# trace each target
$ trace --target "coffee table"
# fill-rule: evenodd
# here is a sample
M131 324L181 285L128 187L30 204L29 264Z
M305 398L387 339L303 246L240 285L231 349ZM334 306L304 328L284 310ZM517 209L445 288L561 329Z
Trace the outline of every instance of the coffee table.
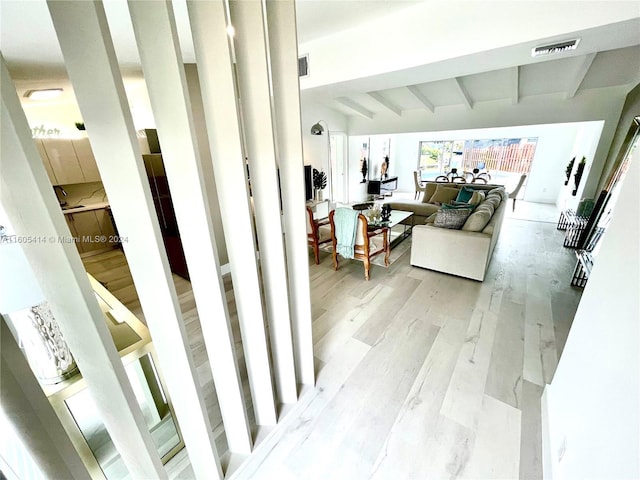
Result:
M414 225L414 213L409 211L395 210L391 210L390 220L386 222L368 222L369 228L373 229L381 227L388 227L391 232L395 226L402 225L403 227L402 231L398 233L396 228L397 237L390 239L390 248L394 247L411 235L412 229ZM410 223L406 221L410 219Z

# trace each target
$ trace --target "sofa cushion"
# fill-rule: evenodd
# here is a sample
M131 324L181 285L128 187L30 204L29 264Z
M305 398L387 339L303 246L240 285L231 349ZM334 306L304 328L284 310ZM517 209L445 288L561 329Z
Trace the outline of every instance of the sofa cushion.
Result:
M439 184L435 183L430 182L432 183L427 183L426 186L424 194L422 200L423 203L428 203L435 192L438 185Z
M471 213L471 208L465 209L442 209L438 211L433 225L436 227L451 229L461 229L467 219Z
M468 202L469 206L470 205L476 206L482 203L485 199L485 192L484 192L480 190L475 190L472 195Z
M502 199L501 198L498 194L491 194L486 197L485 202L488 203L492 204L494 208L494 210L497 209L500 204Z
M462 202L467 203L472 197L475 192L475 189L473 189L467 186L463 186L459 191L458 196L457 194L456 201L458 202Z
M475 211L485 210L489 211L492 216L495 211L495 209L492 202L488 202L485 200L484 202L477 207L476 207Z
M462 227L463 231L479 232L483 230L487 225L491 219L492 215L491 211L487 208L477 208L467 219Z
M487 192L487 196L491 194L497 194L501 195L505 191L504 187L499 187L491 189Z
M443 185L437 185L435 192L428 202L429 203L438 205L445 204L453 200L458 196L459 189L454 187L447 187Z
M440 207L432 204L430 204L417 202L413 203L407 202L394 202L390 204L392 209L396 210L411 211L417 216L427 217L436 212Z
M442 204L441 208L444 209L473 209L473 207L466 203L453 201L450 203L446 204Z

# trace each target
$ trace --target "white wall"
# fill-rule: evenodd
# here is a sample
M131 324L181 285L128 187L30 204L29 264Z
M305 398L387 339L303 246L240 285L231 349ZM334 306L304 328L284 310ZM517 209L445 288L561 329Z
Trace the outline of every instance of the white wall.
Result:
M624 181L611 223L603 238L600 250L574 319L566 344L552 383L546 387L543 409L543 425L548 433L542 441L545 455L545 478L562 479L625 479L640 478L640 465L638 453L640 449L640 294L640 218L638 214L640 182L640 152L637 151ZM565 452L560 461L563 444Z
M627 87L613 87L581 91L573 99L566 99L561 95L549 95L523 98L516 106L507 101L478 102L471 111L462 105L436 108L435 113L425 110L413 110L403 111L401 118L393 114L379 113L371 120L355 116L349 117L349 135L365 135L430 131L435 132L442 131L535 125L555 124L592 121L604 121L602 133L595 152L591 157L593 162L588 176L583 176L584 196L593 197L624 104L627 93Z
M593 166L593 160L596 154L598 143L598 139L603 127L602 122L590 122L581 124L576 136L576 140L571 153L567 159L576 158L569 179L569 183L565 186L563 181L556 203L559 209L564 209L571 208L575 210L580 202L584 198L585 187ZM574 176L578 168L579 163L584 156L586 164L576 195L572 195L575 185L575 181ZM595 192L590 198L596 198L599 192ZM563 169L564 178L566 179L566 173Z
M372 145L377 145L387 138L391 138L390 174L399 176L398 192L414 192L413 171L417 169L419 154L419 142L423 141L534 137L539 138L524 196L525 201L544 203L555 203L564 185L564 170L576 145L577 132L582 132L581 148L591 147L598 142L602 121L590 123L578 123L543 125L535 125L512 127L410 133L386 135L353 136L354 141L350 143L350 157L353 161L352 172L356 172L359 165L359 151L362 141L370 138ZM351 187L358 189L358 184L351 182Z
M326 128L328 123L330 132L342 132L347 133L347 117L340 113L316 103L302 100L301 103L301 114L304 164L311 165L315 168L327 172L328 170L328 145ZM320 120L327 122L321 124L325 129L325 133L319 136L311 135L310 128Z

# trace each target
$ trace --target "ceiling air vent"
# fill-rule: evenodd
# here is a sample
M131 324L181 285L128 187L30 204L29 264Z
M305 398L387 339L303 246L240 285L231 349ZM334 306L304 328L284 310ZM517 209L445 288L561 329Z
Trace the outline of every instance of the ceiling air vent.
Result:
M535 57L553 54L561 53L567 51L576 49L581 39L575 39L536 47L532 49L532 56Z
M303 78L309 76L309 55L307 54L298 58L298 63L299 77Z

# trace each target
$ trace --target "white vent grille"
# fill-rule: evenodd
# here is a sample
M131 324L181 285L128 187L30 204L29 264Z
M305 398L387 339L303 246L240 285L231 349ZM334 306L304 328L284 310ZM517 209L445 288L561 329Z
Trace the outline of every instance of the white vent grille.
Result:
M576 49L581 39L574 39L570 40L547 45L539 46L532 49L532 56L535 57L553 54L561 53L567 51Z
M309 55L308 54L302 56L298 58L298 63L299 77L301 78L308 77L309 75Z

